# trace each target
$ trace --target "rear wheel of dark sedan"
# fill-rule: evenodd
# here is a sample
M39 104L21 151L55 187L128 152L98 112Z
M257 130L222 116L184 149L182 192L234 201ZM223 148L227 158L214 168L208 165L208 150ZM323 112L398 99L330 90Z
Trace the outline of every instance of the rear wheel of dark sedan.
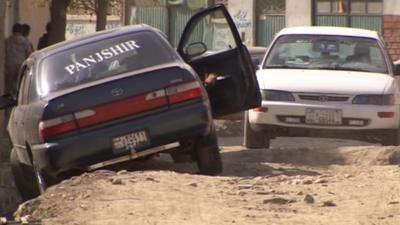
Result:
M15 184L21 196L24 201L37 197L40 193L37 187L36 183L35 174L33 168L30 167L19 162L17 154L15 150L12 150L10 156L10 160L11 170L14 177Z
M270 139L265 132L253 130L250 125L250 123L248 117L248 112L245 112L244 121L244 146L247 148L269 148L270 146Z
M216 134L214 126L209 135L199 139L195 146L195 154L198 167L201 174L208 175L219 175L222 171L222 162Z

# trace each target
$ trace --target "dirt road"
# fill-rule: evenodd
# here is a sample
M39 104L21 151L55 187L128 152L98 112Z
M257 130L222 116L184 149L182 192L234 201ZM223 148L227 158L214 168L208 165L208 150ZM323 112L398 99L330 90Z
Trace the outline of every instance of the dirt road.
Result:
M282 138L273 141L271 150L249 150L241 147L241 137L221 137L220 141L224 165L224 173L217 177L212 177L196 175L196 166L192 164L173 165L168 156L161 156L149 162L139 164L134 168L143 171L129 172L125 171L113 172L103 170L73 178L48 189L45 194L36 199L26 203L17 212L18 216L30 215L29 220L42 220L44 224L76 224L105 225L109 224L170 225L208 225L237 224L332 225L396 225L400 224L400 148L386 147L359 142L330 139Z

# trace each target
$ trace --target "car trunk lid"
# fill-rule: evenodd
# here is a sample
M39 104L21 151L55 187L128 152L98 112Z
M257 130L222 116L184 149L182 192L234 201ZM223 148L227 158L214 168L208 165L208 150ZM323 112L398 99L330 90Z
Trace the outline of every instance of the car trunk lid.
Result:
M100 83L67 93L54 98L50 100L44 111L42 121L39 128L41 135L44 140L52 138L60 135L66 133L100 125L109 125L121 119L138 116L152 112L159 112L167 110L170 105L197 98L201 98L204 94L198 81L186 70L179 67L170 67L138 74Z

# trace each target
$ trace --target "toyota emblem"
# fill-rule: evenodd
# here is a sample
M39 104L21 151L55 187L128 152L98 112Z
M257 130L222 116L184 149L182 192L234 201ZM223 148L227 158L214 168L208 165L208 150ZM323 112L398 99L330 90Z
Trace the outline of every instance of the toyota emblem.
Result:
M329 98L327 98L329 97L325 95L321 95L320 97L319 95L319 101L323 102L327 102Z

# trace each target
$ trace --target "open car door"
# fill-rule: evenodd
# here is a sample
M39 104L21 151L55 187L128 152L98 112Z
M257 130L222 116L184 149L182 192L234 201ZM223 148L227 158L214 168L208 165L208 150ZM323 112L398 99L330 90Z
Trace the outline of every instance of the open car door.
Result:
M212 107L214 117L222 116L230 114L259 106L261 103L261 96L255 73L251 58L246 46L243 45L235 25L225 6L223 5L216 5L200 12L194 15L188 22L183 32L177 51L183 58L198 74L203 81L203 83L208 73L213 73L218 75L216 83L206 89L208 93Z

